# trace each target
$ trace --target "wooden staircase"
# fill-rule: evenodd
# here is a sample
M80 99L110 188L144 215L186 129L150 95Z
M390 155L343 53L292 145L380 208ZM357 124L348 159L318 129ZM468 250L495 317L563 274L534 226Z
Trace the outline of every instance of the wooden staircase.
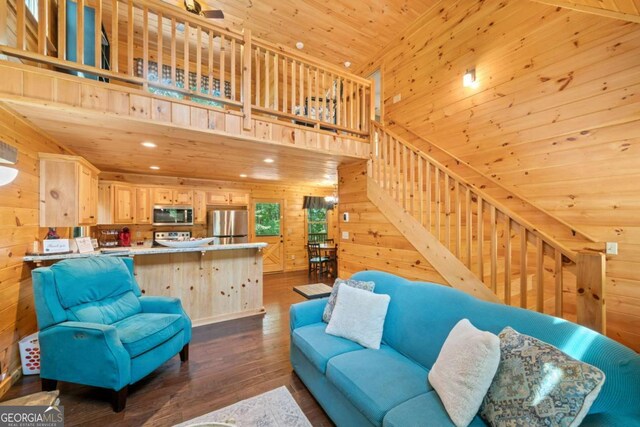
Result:
M537 311L576 321L604 333L605 317L604 280L605 272L605 256L599 251L575 251L575 247L587 247L594 241L586 241L586 237L568 228L561 239L546 233L462 178L434 159L377 123L373 121L367 187L368 197L447 281L450 286L460 289L484 300L503 303Z

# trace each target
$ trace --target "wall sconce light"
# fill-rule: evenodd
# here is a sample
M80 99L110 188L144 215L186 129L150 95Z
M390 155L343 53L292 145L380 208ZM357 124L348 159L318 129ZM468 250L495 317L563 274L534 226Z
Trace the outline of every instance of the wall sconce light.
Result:
M4 165L12 165L16 164L17 160L17 149L1 141L0 142L0 186L6 185L12 182L16 178L18 174L18 170L12 167L6 166Z
M477 87L476 74L474 67L473 69L468 69L463 76L463 86L466 87Z

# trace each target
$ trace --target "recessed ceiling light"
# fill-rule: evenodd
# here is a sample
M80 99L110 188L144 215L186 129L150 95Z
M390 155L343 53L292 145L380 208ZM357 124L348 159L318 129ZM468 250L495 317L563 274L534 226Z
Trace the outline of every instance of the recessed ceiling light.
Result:
M298 41L295 45L297 49L301 50L302 49L304 48L304 43L300 41Z
M325 178L329 180L333 178L332 177L330 174L326 174L325 177Z
M345 68L349 68L351 66L351 62L349 61L345 61L344 64Z
M266 163L272 163L275 161L271 158L265 158L264 161Z
M239 176L242 178L246 178L247 176L247 174L240 174Z
M154 148L158 146L155 143L147 141L143 142L142 141L141 145L148 148Z
M158 170L161 168L158 166L154 166L156 165L148 167L153 170Z

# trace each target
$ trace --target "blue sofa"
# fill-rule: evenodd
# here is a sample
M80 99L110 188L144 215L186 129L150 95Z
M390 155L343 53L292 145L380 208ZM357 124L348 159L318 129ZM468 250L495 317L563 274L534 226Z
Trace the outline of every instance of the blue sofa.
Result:
M354 274L352 279L376 282L375 292L390 295L391 299L384 327L383 342L380 350L365 349L354 342L326 334L322 316L327 299L313 300L293 305L290 310L291 344L291 362L295 371L337 426L376 426L395 427L428 426L453 426L439 398L426 379L451 328L461 319L468 318L477 328L497 334L506 326L554 345L573 357L598 367L606 374L606 382L582 425L589 426L613 425L626 426L640 425L640 356L632 350L594 331L561 319L518 308L485 302L449 287L428 283L414 282L383 272L367 271ZM483 427L484 423L477 415L471 425Z
M58 380L105 388L112 390L114 411L118 412L125 408L128 387L153 371L179 352L183 362L188 359L188 345L191 339L191 321L183 310L179 299L165 297L143 296L133 274L133 258L96 257L64 260L49 267L38 268L32 271L35 306L38 324L41 356L41 377L43 390L55 390Z

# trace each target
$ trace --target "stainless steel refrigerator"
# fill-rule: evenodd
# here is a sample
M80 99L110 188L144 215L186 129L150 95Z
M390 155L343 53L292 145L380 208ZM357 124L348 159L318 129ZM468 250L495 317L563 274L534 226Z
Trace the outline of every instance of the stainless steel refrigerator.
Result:
M244 243L248 242L248 210L213 210L208 212L208 220L207 225L211 236L215 238L212 244L221 244Z

